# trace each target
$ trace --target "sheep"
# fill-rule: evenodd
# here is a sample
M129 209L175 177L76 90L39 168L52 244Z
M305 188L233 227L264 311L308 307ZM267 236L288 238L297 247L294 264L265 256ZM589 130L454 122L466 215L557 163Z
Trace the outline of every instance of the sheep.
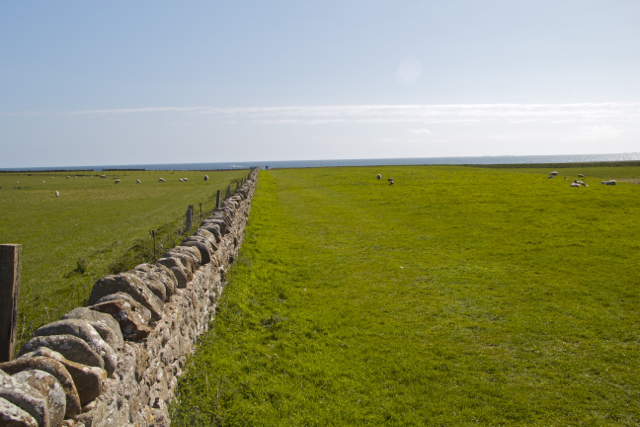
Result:
M584 175L582 174L578 174L579 179L580 178L584 178Z
M19 181L16 181L16 183L19 183Z
M604 184L608 185L612 185L615 186L616 184L616 180L611 180L609 181L608 181Z
M389 185L393 185L394 183L394 181L393 180L389 180Z
M588 185L582 181L574 180L574 184L575 183L579 185L581 185L585 187L588 187Z
M548 179L550 179L555 178L553 177L555 176L550 174L547 178Z
M66 179L70 179L70 177L68 176L66 176Z
M55 191L55 197L59 197L59 191Z
M51 177L51 179L54 179L54 177Z
M118 184L122 182L120 181L122 180L118 179L114 182L114 184Z
M184 183L185 182L188 182L189 180L187 178L183 178Z
M141 182L139 179L137 180L136 181L137 184L141 184Z
M179 182L183 182L183 179L179 179Z
M376 176L377 180L380 180L382 178L381 174L377 174L377 178Z
M390 178L388 178L388 182L394 181Z
M580 186L581 185L575 182L572 182L570 185L570 187L577 187L579 188Z
M162 178L159 178L158 181L160 182L164 182L166 181Z
M44 181L40 181L43 183L47 182L43 180Z
M204 181L208 181L209 179L208 175L205 175L204 177Z
M107 178L107 176L105 175L101 175L100 178Z
M558 174L558 172L556 171L554 171L550 173L550 176L557 176Z

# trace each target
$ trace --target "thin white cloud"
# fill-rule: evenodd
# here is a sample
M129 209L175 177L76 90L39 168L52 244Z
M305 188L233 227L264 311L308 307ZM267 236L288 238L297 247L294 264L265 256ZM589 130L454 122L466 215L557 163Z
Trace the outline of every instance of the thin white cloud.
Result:
M336 123L368 124L373 123L451 124L502 123L510 123L517 124L538 122L557 123L588 123L606 121L636 122L640 121L640 102L630 103L609 102L605 103L542 104L450 104L428 105L375 105L311 106L257 107L158 107L47 112L5 112L0 115L35 115L52 114L75 115L95 115L179 113L207 115L217 118L224 122L235 121L246 121L268 125L280 125L295 124L318 125Z
M431 130L423 128L419 129L407 129L406 131L409 133L421 135L429 135L433 133Z

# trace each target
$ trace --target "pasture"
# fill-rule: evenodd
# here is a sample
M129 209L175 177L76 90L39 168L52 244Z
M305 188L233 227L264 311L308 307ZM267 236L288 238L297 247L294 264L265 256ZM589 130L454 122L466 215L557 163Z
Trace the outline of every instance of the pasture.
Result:
M223 194L228 184L246 176L247 170L217 172L147 171L80 172L77 179L73 173L0 173L0 243L22 243L23 258L20 303L20 328L18 332L21 339L29 338L33 329L49 321L58 320L59 316L74 307L83 304L97 278L131 268L140 262L153 262L153 243L149 231L158 230L157 245L158 258L164 253L164 248L178 244L183 238L187 205L194 205L196 226L202 203L203 215L213 209L216 190L221 189ZM163 177L167 182L159 184L158 177ZM202 180L205 173L210 177L208 181ZM98 178L104 172L108 178ZM186 177L189 182L179 182Z
M547 179L550 169L498 169L440 166L261 170L240 256L233 268L212 328L201 338L197 352L188 362L186 375L181 379L179 401L171 407L174 426L473 426L636 426L640 424L640 386L637 375L640 356L640 186L624 183L614 186L599 185L600 180L640 177L640 166L612 171L596 168L571 172L585 174L589 188L570 188L559 169L559 178ZM395 185L387 185L386 177L393 177Z

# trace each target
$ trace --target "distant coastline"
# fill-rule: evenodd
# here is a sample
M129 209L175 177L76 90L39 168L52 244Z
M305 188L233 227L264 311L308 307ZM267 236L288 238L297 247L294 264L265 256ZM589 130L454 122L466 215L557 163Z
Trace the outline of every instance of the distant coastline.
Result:
M640 160L640 151L631 153L593 154L559 155L509 156L475 156L445 157L358 159L297 160L275 161L223 162L189 163L143 164L80 166L69 166L0 168L0 172L56 172L126 170L215 170L248 169L256 166L274 168L298 168L348 166L376 166L399 165L463 165L542 164L581 163L604 162L623 162Z

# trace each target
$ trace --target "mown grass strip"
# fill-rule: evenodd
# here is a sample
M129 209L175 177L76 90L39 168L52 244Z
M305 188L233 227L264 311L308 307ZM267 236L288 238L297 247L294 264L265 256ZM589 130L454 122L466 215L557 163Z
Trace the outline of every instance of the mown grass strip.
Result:
M571 189L563 179L547 180L544 174L433 166L261 171L240 258L231 273L215 323L204 337L181 382L179 403L173 406L173 425L259 426L442 425L639 425L640 419L637 362L640 351L639 279L640 275L640 227L638 223L640 187L628 184ZM374 178L377 173L396 179L393 186Z

